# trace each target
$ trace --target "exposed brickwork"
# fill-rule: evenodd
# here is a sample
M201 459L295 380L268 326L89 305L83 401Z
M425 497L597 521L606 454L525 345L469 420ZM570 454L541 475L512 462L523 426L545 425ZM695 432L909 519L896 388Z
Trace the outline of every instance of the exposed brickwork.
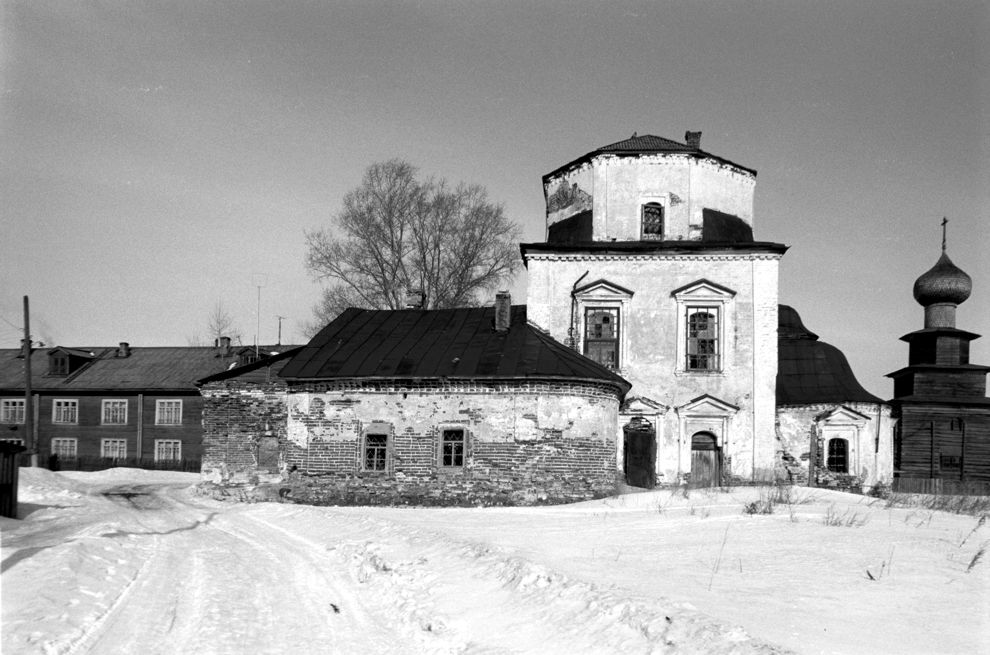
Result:
M543 381L390 381L346 380L293 386L291 395L283 383L246 384L229 381L204 386L204 473L225 470L233 480L257 475L260 440L266 421L278 438L279 462L296 501L322 504L507 505L570 502L613 494L617 478L615 437L618 427L618 398L615 388L594 383ZM388 454L386 471L364 471L364 438L367 433L388 433ZM467 435L463 466L443 467L441 441L444 428L462 428Z

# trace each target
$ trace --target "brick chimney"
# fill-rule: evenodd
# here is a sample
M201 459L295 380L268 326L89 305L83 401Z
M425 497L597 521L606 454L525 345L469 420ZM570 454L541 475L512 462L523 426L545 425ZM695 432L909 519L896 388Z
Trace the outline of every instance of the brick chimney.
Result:
M405 309L422 309L425 299L422 289L416 288L409 288L405 294Z
M117 356L125 358L130 356L131 353L129 343L127 342L119 342L119 346L117 352Z
M509 329L511 321L511 294L507 291L500 291L496 294L495 301L495 330L499 332L503 332Z
M227 336L221 336L219 339L220 354L224 357L228 356L230 354L231 338Z
M696 149L700 149L700 143L702 132L698 131L698 132L687 131L685 134L685 142L687 146Z

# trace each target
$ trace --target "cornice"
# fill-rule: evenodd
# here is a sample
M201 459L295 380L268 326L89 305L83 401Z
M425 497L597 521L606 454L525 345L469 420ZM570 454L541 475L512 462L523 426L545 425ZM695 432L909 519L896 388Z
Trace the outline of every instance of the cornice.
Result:
M748 253L730 254L726 253L710 254L687 254L641 253L615 254L617 253L601 254L580 253L572 254L549 253L525 253L524 257L528 260L535 261L673 261L731 261L770 260L777 261L781 259L782 255L777 253Z

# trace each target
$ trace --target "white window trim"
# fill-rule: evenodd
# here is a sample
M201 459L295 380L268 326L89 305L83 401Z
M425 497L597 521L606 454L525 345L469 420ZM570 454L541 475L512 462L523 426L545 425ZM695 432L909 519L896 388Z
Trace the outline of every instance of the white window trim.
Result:
M78 399L60 398L52 398L52 423L62 425L78 425L79 421L79 404ZM59 408L57 403L73 403L75 409L73 421L61 421L57 420L58 412Z
M180 399L156 399L155 420L155 425L164 426L181 426L183 423L183 401ZM178 421L166 423L162 421L162 405L165 403L178 403Z
M182 461L182 441L178 439L154 439L154 461ZM166 444L176 444L178 447L178 458L161 458L160 448Z
M26 411L26 403L24 398L2 398L0 402L2 409L0 409L0 423L18 425L25 423ZM12 413L14 419L10 421L7 415Z
M55 437L51 439L50 450L51 454L56 454L60 457L71 458L78 458L78 439L73 437ZM71 444L71 454L64 454L59 452L56 446L57 442L64 444Z
M127 399L112 399L103 399L101 403L101 425L127 425L129 418L128 414L129 410L129 403ZM124 403L123 422L106 422L107 412L107 407L109 403Z
M438 426L437 447L437 462L438 468L444 471L456 471L465 470L468 464L469 454L470 433L466 426L458 424L442 424ZM444 431L460 431L463 436L463 441L462 464L458 465L444 465Z
M719 286L706 280L700 280L672 293L676 302L676 354L674 369L674 376L713 376L722 377L734 364L734 349L726 337L734 333L734 299L736 292ZM687 369L687 357L688 311L693 308L714 308L718 310L718 342L719 368L714 370L706 369Z
M576 302L575 331L574 338L576 351L583 354L585 350L586 310L594 308L613 309L618 309L619 323L619 348L617 365L615 371L620 372L628 363L629 347L628 343L630 310L633 293L606 280L600 280L585 286L575 292L574 297Z
M123 438L103 438L101 441L100 457L106 459L113 459L118 460L127 458L127 453L128 449L127 444L127 439ZM115 456L111 455L107 455L107 445L112 442L116 443L119 442L123 443L123 454Z

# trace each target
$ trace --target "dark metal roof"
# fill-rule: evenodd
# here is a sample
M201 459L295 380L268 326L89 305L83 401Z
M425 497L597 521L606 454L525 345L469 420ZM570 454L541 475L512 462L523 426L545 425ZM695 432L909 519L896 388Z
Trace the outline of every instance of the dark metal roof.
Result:
M301 350L304 346L293 346L286 350L277 354L269 356L252 363L228 369L219 373L213 374L196 381L197 386L236 378L239 382L258 383L264 383L272 381L293 356Z
M632 137L596 149L566 164L543 176L544 182L561 173L589 161L594 157L601 154L610 154L622 156L635 156L658 153L684 153L700 159L711 159L734 167L756 176L756 170L742 166L731 161L686 144L653 135L646 135L638 136L634 134Z
M612 384L624 395L630 387L629 383L612 371L566 347L527 322L525 306L512 306L509 330L494 330L494 307L429 310L367 310L350 308L323 329L282 369L280 376L288 381L321 380L347 378L513 380L524 379L568 379Z
M797 312L789 306L780 305L778 323L778 371L776 385L777 406L825 403L862 402L879 403L883 401L864 389L857 380L845 356L838 348L818 340L818 336L805 328Z
M238 361L237 355L222 356L220 350L214 347L132 347L128 356L118 356L118 347L74 348L58 348L54 350L91 352L95 354L94 358L68 376L48 375L50 349L32 350L32 389L39 391L57 390L61 392L86 391L160 389L182 389L195 391L195 381L207 375L225 370ZM24 389L24 363L20 349L0 349L0 390L15 391ZM283 349L291 346L278 346Z
M653 252L668 254L692 254L722 250L743 253L761 253L784 254L788 249L787 245L771 242L753 241L747 242L667 241L596 241L576 243L521 243L519 247L525 261L526 254L537 253L573 253L606 254L648 253Z

